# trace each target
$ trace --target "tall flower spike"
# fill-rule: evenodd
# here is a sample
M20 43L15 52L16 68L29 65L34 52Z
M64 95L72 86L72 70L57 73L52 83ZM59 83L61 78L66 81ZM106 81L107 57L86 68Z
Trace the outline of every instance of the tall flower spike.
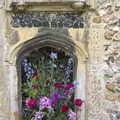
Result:
M44 112L39 111L41 112L36 112L35 116L35 120L42 120L42 119L44 116Z

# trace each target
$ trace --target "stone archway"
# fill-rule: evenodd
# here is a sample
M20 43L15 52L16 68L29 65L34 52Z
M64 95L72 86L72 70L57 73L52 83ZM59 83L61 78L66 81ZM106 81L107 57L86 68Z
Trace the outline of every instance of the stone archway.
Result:
M79 45L74 42L70 37L69 35L63 33L52 31L54 30L47 30L49 31L44 31L42 32L32 39L25 42L19 44L12 50L10 56L9 54L10 59L9 60L10 74L9 78L11 82L10 87L10 93L11 99L10 97L11 105L11 111L12 115L11 116L11 120L20 120L19 115L20 117L20 105L21 101L19 101L19 82L20 74L16 74L19 73L20 73L19 64L20 59L24 57L25 55L30 53L33 49L35 49L48 46L50 47L61 48L65 51L75 56L77 61L77 64L76 69L77 67L76 76L76 80L79 84L78 88L77 88L75 97L81 97L84 101L85 99L85 91L86 73L86 65L85 63L87 59L87 53L82 45ZM78 120L83 119L85 119L85 103L82 107L81 113L79 110L78 113Z

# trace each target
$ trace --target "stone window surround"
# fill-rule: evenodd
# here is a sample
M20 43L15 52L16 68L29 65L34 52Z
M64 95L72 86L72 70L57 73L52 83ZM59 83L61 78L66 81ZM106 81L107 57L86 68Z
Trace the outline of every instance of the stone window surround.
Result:
M68 50L72 51L73 55L77 57L77 64L76 81L81 84L79 84L77 89L76 92L76 97L80 97L81 99L86 100L86 95L85 97L86 91L86 84L85 86L86 80L86 64L87 58L88 56L86 51L82 45L82 43L79 47L76 43L73 43L69 36L57 33L58 34L53 33L49 33L47 32L37 36L32 39L25 42L23 42L19 44L11 50L8 60L10 71L9 79L10 83L10 101L11 115L11 119L9 120L20 120L20 101L18 100L19 98L19 83L18 78L20 78L20 74L18 74L19 70L20 70L18 65L19 65L20 56L22 55L22 57L27 54L28 52L29 54L29 49L34 48L40 48L40 46L43 47L42 44L45 45L62 48L63 46L64 51L68 51ZM77 120L85 119L85 104L87 103L84 103L80 111L78 111L77 116L78 114L78 118ZM75 49L75 51L73 51L73 46ZM26 54L24 54L25 52Z

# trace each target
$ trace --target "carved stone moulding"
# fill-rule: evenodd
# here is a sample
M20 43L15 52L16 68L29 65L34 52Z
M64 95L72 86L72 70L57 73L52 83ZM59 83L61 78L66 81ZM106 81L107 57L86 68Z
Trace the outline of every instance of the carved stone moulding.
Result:
M11 0L11 2L19 2L17 3L22 2L30 2L28 3L33 2L31 3L36 2L40 3L47 2L86 2L86 0Z
M45 9L42 9L43 7L46 8L45 11L46 11L47 8L47 12L48 11L52 11L53 9L53 11L58 10L69 11L73 11L77 9L77 10L82 11L83 9L83 7L87 7L88 5L87 6L87 1L85 0L11 0L9 3L8 7L12 9L10 10L15 10L13 9L20 10L27 10L25 9L30 10L32 9L33 10L35 6L35 9L40 9L38 10L42 11ZM51 9L52 7L52 10Z

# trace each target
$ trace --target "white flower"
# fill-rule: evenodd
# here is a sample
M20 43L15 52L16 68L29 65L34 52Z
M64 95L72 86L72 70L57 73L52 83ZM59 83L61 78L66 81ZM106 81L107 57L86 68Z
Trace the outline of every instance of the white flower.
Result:
M57 59L57 53L53 52L51 52L50 57L56 59Z

